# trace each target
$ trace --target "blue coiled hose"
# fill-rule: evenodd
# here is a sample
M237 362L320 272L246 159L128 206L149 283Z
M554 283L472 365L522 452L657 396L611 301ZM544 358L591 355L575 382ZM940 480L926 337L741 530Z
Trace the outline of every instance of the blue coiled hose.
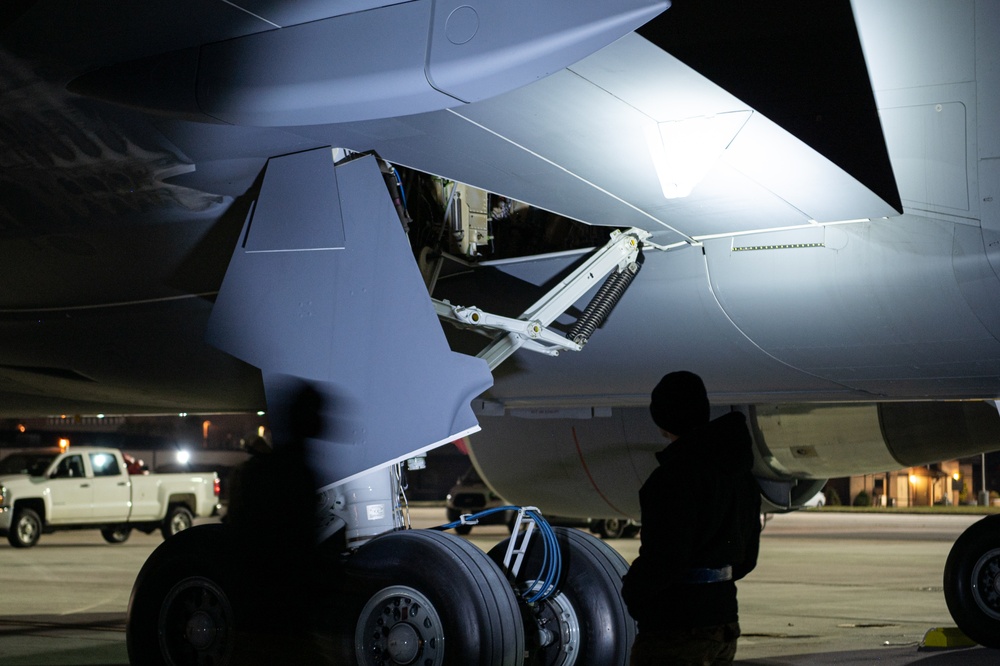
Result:
M529 509L525 511L525 516L534 521L542 538L543 548L542 564L539 570L538 578L532 586L520 593L527 603L535 603L551 596L556 593L556 583L561 575L562 560L559 545L556 534L550 524L537 512ZM503 506L489 509L469 515L469 521L475 521L498 512L509 511L520 511L522 507L510 506ZM437 530L446 530L455 528L463 524L463 520L458 520L433 528ZM518 535L512 534L513 540Z

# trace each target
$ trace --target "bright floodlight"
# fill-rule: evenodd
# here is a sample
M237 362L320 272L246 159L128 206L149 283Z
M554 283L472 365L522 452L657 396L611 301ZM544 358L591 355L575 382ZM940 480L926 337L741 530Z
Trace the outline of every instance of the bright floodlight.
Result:
M645 129L646 138L652 160L665 198L671 199L688 196L697 184L702 180L743 127L751 115L751 111L736 111L721 114L648 124Z

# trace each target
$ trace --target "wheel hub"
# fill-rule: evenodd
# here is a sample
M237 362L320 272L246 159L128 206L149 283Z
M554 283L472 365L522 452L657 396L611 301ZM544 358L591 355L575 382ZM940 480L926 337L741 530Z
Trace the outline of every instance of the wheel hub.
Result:
M538 644L543 656L542 663L551 666L571 666L575 663L580 652L581 630L579 620L571 602L564 593L560 592L537 604L533 612L538 628Z
M232 648L234 614L226 593L212 580L201 577L191 577L178 582L165 597L159 614L157 626L161 650L168 664L175 666L191 664L204 665L226 663Z
M415 660L420 650L420 636L416 629L408 623L400 623L395 625L390 629L386 640L387 652L393 661L398 664L410 664Z
M973 585L973 596L980 609L989 616L1000 621L1000 549L993 549L980 557L973 569L972 575Z
M419 663L423 666L442 666L444 659L444 642L443 623L432 603L418 590L405 586L391 586L381 590L371 597L360 614L355 636L355 646L359 664L366 666L389 666Z
M197 650L203 650L210 646L216 637L217 629L216 625L211 615L203 611L196 611L188 620L185 631L185 635L189 643Z
M34 538L36 531L35 524L29 520L22 520L18 528L19 534L23 541L29 541Z

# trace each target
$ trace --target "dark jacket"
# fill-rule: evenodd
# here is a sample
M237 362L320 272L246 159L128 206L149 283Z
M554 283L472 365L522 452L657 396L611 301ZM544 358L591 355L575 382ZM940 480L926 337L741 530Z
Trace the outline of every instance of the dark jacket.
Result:
M623 580L623 596L641 631L645 625L666 623L674 627L712 626L738 621L735 581L749 573L756 565L760 534L760 491L751 473L753 458L751 441L744 415L731 412L681 437L657 454L659 464L639 491L642 527L640 553ZM733 566L733 581L691 584L691 569Z

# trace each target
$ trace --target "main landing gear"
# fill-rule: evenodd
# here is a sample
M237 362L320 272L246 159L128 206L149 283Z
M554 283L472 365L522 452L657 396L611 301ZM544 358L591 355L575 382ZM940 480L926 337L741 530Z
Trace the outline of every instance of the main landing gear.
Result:
M534 510L521 510L513 534L485 554L463 539L444 532L421 530L393 532L375 538L351 555L344 572L357 618L354 634L354 658L362 666L391 666L411 663L432 666L473 664L496 666L514 664L546 666L599 665L626 666L636 627L620 597L621 578L628 567L626 560L599 539L580 530L550 527Z
M394 463L478 429L470 401L490 386L489 371L519 348L550 354L581 349L637 275L648 231L622 231L516 320L437 301L432 307L375 157L355 155L334 164L334 151L323 148L271 159L213 308L206 337L211 344L260 369L269 408L280 424L296 378L309 382L325 400L322 434L310 456L319 488L319 549L298 559L283 530L265 526L270 539L232 526L195 527L168 538L149 558L134 585L127 623L127 644L132 665L159 666L281 663L448 666L502 666L524 664L625 666L635 629L617 594L626 563L592 535L550 528L535 512L511 538L507 551L487 554L452 533L407 530ZM476 359L451 351L437 318L487 333L493 340ZM593 287L597 291L569 339L547 328Z
M425 666L516 666L627 665L636 629L620 598L621 577L628 568L624 559L598 538L580 530L550 527L534 510L520 510L517 530L487 554L457 535L437 530L398 529L370 538L350 554L331 557L321 564L314 587L290 586L306 593L282 592L282 582L247 566L247 543L224 524L194 527L166 540L148 559L135 582L129 606L126 637L130 663L143 666L266 664L277 654L308 656L310 663L392 666L410 664ZM297 614L295 623L287 620L297 605L316 610Z
M483 552L460 537L446 533L423 530L407 530L376 537L350 557L344 574L352 595L363 606L355 612L354 651L357 664L365 666L471 664L496 665L522 663L525 639L516 598L499 567Z
M960 629L970 638L984 646L992 648L1000 648L1000 514L984 518L971 526L956 540L947 560L944 573L944 589L946 602L953 618Z

